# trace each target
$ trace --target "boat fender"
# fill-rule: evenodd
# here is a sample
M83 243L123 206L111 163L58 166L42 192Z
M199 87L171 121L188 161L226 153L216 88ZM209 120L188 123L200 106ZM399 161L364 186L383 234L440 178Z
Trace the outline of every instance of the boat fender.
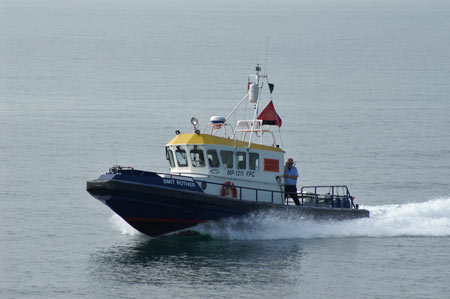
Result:
M221 196L227 197L231 192L232 196L232 197L236 199L237 197L237 190L235 186L232 182L228 181L227 182L226 181L222 187L221 192Z

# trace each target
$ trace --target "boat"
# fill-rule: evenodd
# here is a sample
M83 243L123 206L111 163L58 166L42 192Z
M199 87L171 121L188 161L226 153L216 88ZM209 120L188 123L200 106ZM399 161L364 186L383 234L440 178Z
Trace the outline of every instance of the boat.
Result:
M369 217L369 211L360 208L346 185L322 185L301 187L298 193L299 205L295 205L284 186L284 152L282 144L281 131L282 120L275 109L272 96L275 85L269 82L267 74L262 73L261 67L257 65L254 74L248 76L247 89L244 96L227 116L212 116L200 132L198 118L190 118L194 130L190 133L182 133L177 129L174 136L165 147L165 156L170 170L166 173L147 171L115 165L97 179L87 181L87 190L91 195L105 204L134 228L142 233L152 237L187 231L195 225L210 221L217 221L231 217L242 217L249 214L270 211L275 211L297 216L301 219L339 220ZM244 110L244 119L231 123L232 116L237 119L238 111ZM264 109L260 109L263 102L268 102ZM262 96L266 89L268 95Z

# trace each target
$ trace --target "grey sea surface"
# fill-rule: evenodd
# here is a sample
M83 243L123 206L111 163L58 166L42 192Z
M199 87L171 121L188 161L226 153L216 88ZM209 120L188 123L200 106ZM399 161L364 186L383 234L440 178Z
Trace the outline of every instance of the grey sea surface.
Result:
M0 11L0 298L450 298L450 2L437 0L245 1L44 0L1 0ZM150 238L138 233L85 191L86 183L115 164L147 170L168 172L163 146L174 136L174 131L191 132L190 118L195 115L203 126L212 115L226 115L246 92L247 76L259 62L275 84L274 105L282 118L283 150L296 160L300 174L299 185L328 184L347 184L359 203L371 211L371 218L340 222L311 222L272 213L219 223L207 223L194 228L199 236ZM270 44L266 53L266 37Z

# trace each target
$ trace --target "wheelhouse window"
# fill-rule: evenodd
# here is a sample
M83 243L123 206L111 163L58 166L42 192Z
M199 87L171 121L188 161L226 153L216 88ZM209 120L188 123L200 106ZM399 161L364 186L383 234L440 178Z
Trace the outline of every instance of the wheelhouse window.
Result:
M224 168L233 168L233 152L231 151L222 151L220 152L222 163Z
M245 169L246 167L246 153L244 152L237 152L236 154L237 168L240 169Z
M172 150L166 147L166 158L169 162L169 164L171 168L175 167L175 163L173 154Z
M207 152L207 156L209 164L209 166L213 168L217 168L220 167L220 163L218 155L216 150L208 150Z
M188 165L187 157L186 152L185 150L181 149L177 149L175 152L175 154L178 166L181 167L187 167Z
M194 167L205 167L205 162L203 150L202 150L195 149L190 151L190 155L193 168Z
M252 170L259 170L259 154L257 153L249 153L249 168Z

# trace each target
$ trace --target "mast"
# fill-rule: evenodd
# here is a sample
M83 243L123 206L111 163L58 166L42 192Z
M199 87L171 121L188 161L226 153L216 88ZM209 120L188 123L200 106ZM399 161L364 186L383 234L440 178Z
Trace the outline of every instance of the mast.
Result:
M259 64L257 64L255 69L256 73L255 75L251 76L249 76L249 80L251 77L255 77L255 83L249 83L249 101L253 103L255 103L254 108L254 116L251 125L251 130L249 139L248 148L250 148L251 143L255 126L255 122L258 115L259 96L262 88L262 84L260 84L260 79L261 77L265 77L264 75L260 75L261 68ZM252 90L252 88L256 89L256 91Z
M281 126L281 119L275 111L272 101L273 84L268 82L268 78L267 74L263 74L260 64L256 64L254 75L248 75L247 91L239 102L226 117L222 116L215 116L211 117L210 122L203 127L203 132L206 132L207 128L211 128L211 134L215 135L218 129L221 129L227 126L231 127L232 133L232 139L236 141L237 134L241 134L241 140L247 143L247 149L250 148L254 137L258 139L260 144L264 144L263 135L268 132L271 136L273 141L272 146L278 146L274 132L270 128L271 125ZM246 100L253 105L253 116L251 119L243 120L237 120L235 129L226 122L231 118L233 114L236 115L238 109L245 101ZM270 96L270 103L264 108L260 114L259 109L262 89L264 85L264 80L268 85ZM278 132L281 139L281 133L279 127ZM225 131L224 136L227 137Z

